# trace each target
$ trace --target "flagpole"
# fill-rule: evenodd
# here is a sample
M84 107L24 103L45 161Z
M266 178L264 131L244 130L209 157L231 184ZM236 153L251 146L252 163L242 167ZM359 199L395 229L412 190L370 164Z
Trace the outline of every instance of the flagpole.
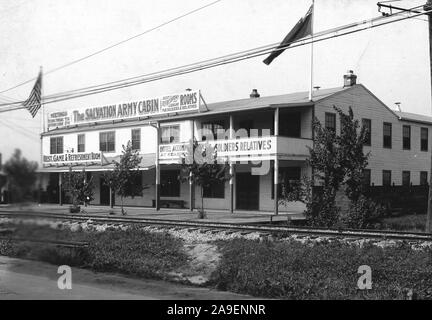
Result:
M40 66L41 84L41 107L42 111L41 118L41 126L40 145L41 163L41 167L43 167L43 143L42 134L45 130L45 122L43 98L43 84L42 74L43 70L42 66Z
M313 28L314 24L314 4L315 0L312 0L312 4L311 23L311 48L310 67L310 77L309 96L309 100L312 101L313 95L312 96L313 88L313 42L314 32Z
M43 87L43 67L41 66L40 65L41 82L41 99L42 117L42 133L45 132L45 107L43 101L44 94L42 93L44 92Z

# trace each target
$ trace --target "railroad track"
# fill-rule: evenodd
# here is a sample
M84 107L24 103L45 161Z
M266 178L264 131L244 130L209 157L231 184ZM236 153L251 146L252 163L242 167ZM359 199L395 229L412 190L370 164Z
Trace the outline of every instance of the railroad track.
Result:
M275 234L284 235L297 235L315 237L344 238L367 239L395 240L418 241L432 241L432 234L412 232L373 230L343 229L345 230L320 228L314 228L290 226L264 225L255 225L224 223L202 221L182 221L158 219L151 219L128 217L119 217L95 215L65 214L60 214L44 212L25 213L19 212L0 212L0 217L9 218L42 218L54 220L83 222L90 221L95 224L102 224L117 225L124 224L137 225L184 229L197 229L213 232L227 231L225 232L256 233L271 235Z

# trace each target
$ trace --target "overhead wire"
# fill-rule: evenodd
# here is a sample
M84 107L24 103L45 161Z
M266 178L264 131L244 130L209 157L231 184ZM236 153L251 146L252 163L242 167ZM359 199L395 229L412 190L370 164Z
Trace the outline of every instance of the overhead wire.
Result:
M217 0L210 3L190 11L167 21L138 34L116 43L94 52L83 57L70 62L50 70L44 72L44 75L46 75L57 71L70 66L106 51L134 39L151 32L157 29L167 25L190 15L222 1L223 0ZM4 90L0 91L0 94L11 90L36 80L36 77L35 77L11 87Z
M186 69L182 67L173 68L167 70L176 70L175 72L167 73L160 72L153 73L155 76L144 78L134 77L130 79L138 78L137 80L128 82L120 83L119 81L111 82L116 85L108 86L103 86L99 85L90 87L91 89L84 88L73 91L58 94L45 97L44 102L45 104L58 102L95 94L149 82L159 80L184 74L198 71L244 60L267 54L275 49L272 44L258 48L242 51L247 53L241 55L235 54L227 55L229 58L222 60L220 58L210 59L211 63L205 64L201 62L189 65L192 67ZM387 19L391 17L378 17L363 21L328 30L315 34L313 39L307 38L299 40L279 49L280 50L305 45L314 42L318 42L334 38L380 26L408 19L431 12L430 10L411 16L404 16L396 20L386 21L379 24L372 24L383 19ZM348 31L341 33L337 33L341 30L345 30L357 26L364 25L371 24L365 28ZM25 107L17 107L5 110L0 109L1 112L21 109ZM335 33L334 35L318 39L318 37L330 33Z
M231 54L221 57L205 60L198 63L203 63L210 62L213 60L228 57L230 56L248 52L253 50L260 49L274 49L279 46L279 42L264 46L257 48L251 49L244 51ZM142 75L133 77L119 80L103 84L91 86L84 89L88 89L97 87L109 84L117 83L142 77ZM190 66L197 64L195 63L188 65L169 69L145 75L146 76L162 72L166 72ZM352 27L356 25L356 23L353 24L349 24L340 28L334 28L334 32L335 31L340 31L344 28L348 28ZM77 90L66 91L68 92L52 95L52 97L64 94L67 94L82 90L83 89L75 89ZM22 83L13 87L14 88L31 81L37 78L33 78L23 83ZM53 70L49 71L43 74L47 74L55 71ZM375 18L379 19L389 18L387 17L380 17ZM49 99L51 96L45 96L44 99ZM206 6L204 6L193 11L200 10ZM18 101L14 104L22 103L24 101ZM0 92L1 93L7 91L13 88L8 89ZM214 2L207 6L217 3ZM332 29L326 30L331 32ZM319 36L318 32L315 36ZM187 13L191 14L192 12ZM58 68L55 69L58 70Z
M10 124L4 121L2 120L4 119L0 119L0 122L5 126L9 128L14 130L14 132L16 132L20 133L28 138L35 140L39 140L40 139L38 135L35 135L35 132L26 131L21 127L20 129L22 130L17 130L17 127Z

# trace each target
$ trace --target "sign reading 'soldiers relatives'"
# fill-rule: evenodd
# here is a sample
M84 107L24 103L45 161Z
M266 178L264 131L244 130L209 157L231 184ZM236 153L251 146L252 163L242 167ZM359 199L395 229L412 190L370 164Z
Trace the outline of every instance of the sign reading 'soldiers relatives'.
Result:
M48 114L48 129L53 128L84 123L140 117L145 117L171 113L176 113L190 111L198 111L200 104L200 91L189 91L184 93L168 95L155 98L147 99L96 107L84 108L52 113Z

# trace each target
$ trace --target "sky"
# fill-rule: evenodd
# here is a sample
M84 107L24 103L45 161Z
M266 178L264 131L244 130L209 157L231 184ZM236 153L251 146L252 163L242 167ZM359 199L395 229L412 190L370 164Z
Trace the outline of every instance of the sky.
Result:
M281 41L298 20L306 13L312 1L280 0L222 0L214 5L66 68L43 76L43 95L51 94L163 70ZM140 33L215 0L123 0L0 0L0 33L2 37L0 44L0 91L36 77L41 66L48 71ZM396 109L395 102L401 102L402 111L431 115L431 86L429 62L428 24L425 16L391 24L314 44L314 86L329 88L343 86L343 73L353 69L358 82L363 84L392 109ZM254 87L263 96L268 96L308 90L310 73L310 47L303 46L284 51L269 67L263 63L261 57L198 72L104 93L46 105L45 112L104 105L184 91L187 88L200 89L206 103L246 98ZM41 110L33 120L27 109L0 113L0 149L4 163L16 148L21 148L24 157L36 161L40 161ZM314 32L316 32L379 16L377 0L315 0ZM33 82L0 94L0 103L26 99L35 83ZM393 4L407 8L422 5L425 1L403 0Z

